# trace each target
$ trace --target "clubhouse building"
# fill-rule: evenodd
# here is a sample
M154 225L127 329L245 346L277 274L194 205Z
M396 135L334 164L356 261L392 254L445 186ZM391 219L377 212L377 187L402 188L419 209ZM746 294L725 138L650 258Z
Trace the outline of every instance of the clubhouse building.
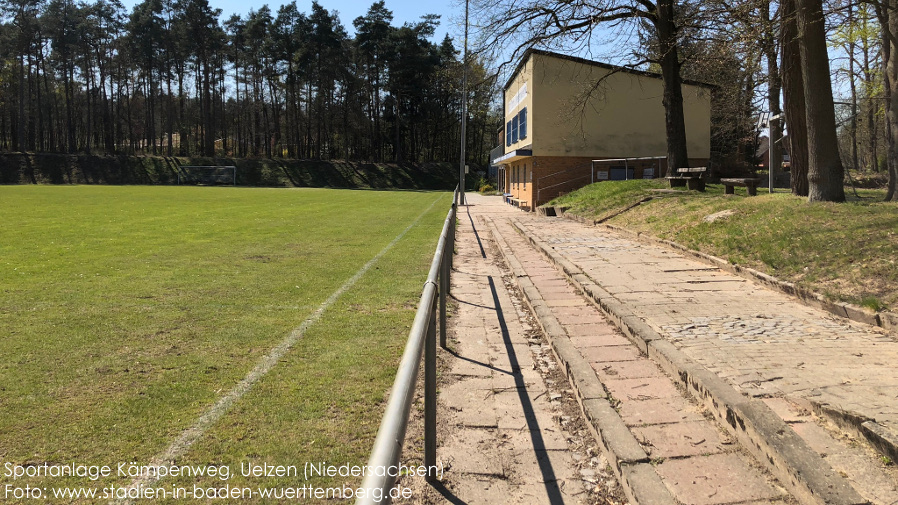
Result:
M596 181L605 180L660 177L666 169L666 140L665 115L662 99L663 84L660 75L539 50L527 51L504 87L504 127L499 130L499 146L491 153L491 164L498 167L498 183L508 202L532 210L558 196ZM705 166L710 156L710 114L711 86L686 80L683 85L684 110L690 166Z

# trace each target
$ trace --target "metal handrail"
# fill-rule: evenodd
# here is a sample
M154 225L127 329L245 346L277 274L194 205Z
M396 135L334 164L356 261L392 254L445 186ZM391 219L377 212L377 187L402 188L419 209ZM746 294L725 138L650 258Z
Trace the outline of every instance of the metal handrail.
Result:
M363 494L356 496L356 505L369 505L390 503L390 495L399 473L399 461L407 427L423 351L425 364L425 444L424 465L427 469L426 481L432 482L437 479L436 456L436 348L437 342L436 327L438 311L440 323L440 344L446 348L446 298L449 292L452 259L454 251L456 214L459 189L455 189L453 203L446 218L423 290L405 349L402 356L386 409L373 446L362 485Z
M577 177L563 181L563 182L548 186L544 187L537 188L537 200L535 201L540 201L541 191L550 189L559 186L565 185L577 180L582 179L590 176L588 175L582 175L584 176Z
M558 175L564 173L580 170L579 166L574 168L571 168L555 172L538 178L537 181L538 182L544 179Z

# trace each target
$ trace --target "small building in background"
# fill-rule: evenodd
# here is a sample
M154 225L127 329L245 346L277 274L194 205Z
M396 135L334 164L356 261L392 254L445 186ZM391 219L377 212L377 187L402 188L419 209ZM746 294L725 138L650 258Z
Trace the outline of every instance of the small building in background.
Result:
M663 86L660 75L540 50L527 50L504 88L504 125L498 133L499 147L491 154L491 164L499 167L498 178L499 187L509 202L531 210L558 196L599 180L661 177L667 167L663 160L667 152L664 108L662 104ZM685 80L683 87L684 110L690 166L705 166L710 156L710 116L711 86Z
M756 152L756 157L759 161L758 167L764 169L769 169L770 153L770 139L766 136L759 137L758 148ZM774 144L781 150L782 169L789 170L790 166L790 155L788 150L789 142L788 136L786 135Z

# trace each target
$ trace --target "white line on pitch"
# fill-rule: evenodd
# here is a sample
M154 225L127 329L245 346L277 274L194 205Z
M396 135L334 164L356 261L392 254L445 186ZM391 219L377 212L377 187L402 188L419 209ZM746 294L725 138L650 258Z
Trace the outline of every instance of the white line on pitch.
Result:
M163 452L152 459L149 465L156 466L170 464L181 456L216 422L230 409L232 405L249 391L255 383L265 376L303 335L307 329L319 320L323 314L341 295L355 284L371 267L404 237L441 198L438 198L407 227L333 293L308 317L278 345L269 351L241 381L200 416L194 424L182 432L180 436ZM141 476L132 481L128 489L150 486L159 480L159 476ZM118 501L130 504L130 500L123 499Z

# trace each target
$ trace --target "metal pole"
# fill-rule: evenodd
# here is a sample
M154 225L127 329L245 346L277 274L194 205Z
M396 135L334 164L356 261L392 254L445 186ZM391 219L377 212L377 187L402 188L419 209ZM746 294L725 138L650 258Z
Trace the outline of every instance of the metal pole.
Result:
M457 217L457 208L454 204L451 210L451 216L450 230L448 239L449 243L448 252L448 264L447 269L448 273L447 278L447 294L451 293L451 288L452 266L454 258L454 253Z
M425 343L425 431L424 464L427 469L426 482L433 482L437 480L436 461L436 450L437 446L436 425L437 408L436 387L436 301L434 298Z
M774 126L774 121L778 122L780 119L771 119L769 124L768 147L768 177L769 193L774 193L774 163L773 165L774 158L781 159L780 155L775 157L772 155L775 146L773 134L776 129ZM776 167L779 169L782 167Z
M451 261L451 253L448 252L451 244L448 236L445 237L441 262L440 276L439 299L440 339L440 345L443 349L447 349L447 328L446 313L448 290L448 281L449 261ZM451 233L451 223L446 233ZM450 213L450 219L454 219Z
M466 0L465 5L464 51L463 56L463 75L462 98L461 137L461 150L459 174L459 195L457 205L465 205L465 172L466 150L466 131L467 109L467 89L468 67L467 55L468 47L468 31L469 1Z

